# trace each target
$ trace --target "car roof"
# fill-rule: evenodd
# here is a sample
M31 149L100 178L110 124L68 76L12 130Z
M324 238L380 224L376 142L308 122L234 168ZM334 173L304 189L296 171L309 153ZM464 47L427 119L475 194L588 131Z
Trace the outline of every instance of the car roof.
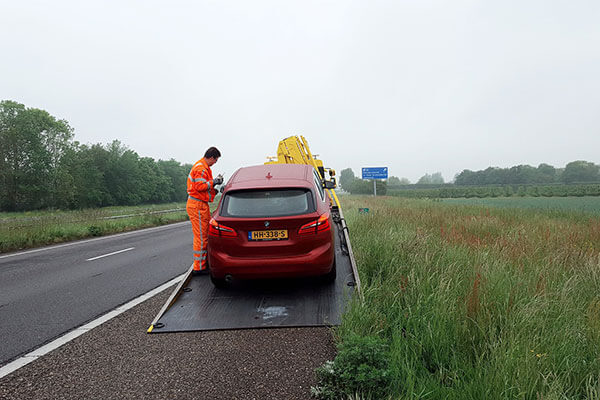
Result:
M295 164L267 164L262 165L243 167L236 171L227 184L226 190L235 190L261 188L286 187L305 187L312 188L313 184L313 173L314 169L311 165Z

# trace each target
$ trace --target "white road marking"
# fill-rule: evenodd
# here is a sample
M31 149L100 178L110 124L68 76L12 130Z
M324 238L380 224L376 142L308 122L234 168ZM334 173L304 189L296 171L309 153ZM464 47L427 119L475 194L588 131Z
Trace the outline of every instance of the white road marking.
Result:
M76 328L51 342L15 360L0 368L0 379L56 349L85 333L117 316L126 311L158 294L181 281L185 277L187 273L185 273L146 293L88 323Z
M24 255L58 248L83 244L95 241L110 239L116 237L148 232L149 231L166 229L178 226L184 224L189 224L189 221L182 222L164 225L158 227L154 227L111 235L91 239L87 239L63 244L50 246L36 249L19 252L0 256L0 259L22 255Z
M106 257L117 254L121 253L135 249L135 247L130 247L132 248L129 248L121 250L106 254L91 258L85 260L87 261L91 261Z

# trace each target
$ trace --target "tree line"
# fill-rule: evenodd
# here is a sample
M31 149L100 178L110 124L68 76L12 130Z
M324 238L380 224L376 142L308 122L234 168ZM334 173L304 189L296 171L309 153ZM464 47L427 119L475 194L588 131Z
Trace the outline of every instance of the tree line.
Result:
M0 211L21 211L50 208L73 209L123 205L136 205L150 203L177 202L186 200L186 177L192 165L182 164L172 159L167 161L140 156L117 140L107 144L81 144L74 140L74 131L67 121L55 118L44 110L29 108L17 102L7 100L0 103Z
M507 168L490 167L479 171L464 170L456 176L453 183L444 183L441 173L426 174L413 185L408 179L391 176L386 180L377 180L377 194L383 194L398 195L406 197L490 197L519 195L520 196L599 196L598 189L600 181L600 166L588 161L579 160L568 163L564 168L556 168L548 164L540 164L537 168L529 165L520 165ZM355 176L352 168L346 168L340 172L340 186L344 190L354 194L373 194L373 185L372 181L363 180Z
M457 185L496 185L533 184L544 184L563 183L567 184L578 183L593 183L600 182L600 166L588 161L579 160L568 163L564 168L556 168L553 166L545 163L539 164L537 168L529 165L520 165L507 168L490 167L484 170L474 171L468 170L464 170L455 177L454 183Z
M570 197L593 196L600 196L600 184L566 184L544 185L533 184L531 185L510 185L496 186L492 185L482 186L465 186L447 185L425 188L426 187L408 189L404 186L388 186L386 195L411 198L476 198L499 197Z

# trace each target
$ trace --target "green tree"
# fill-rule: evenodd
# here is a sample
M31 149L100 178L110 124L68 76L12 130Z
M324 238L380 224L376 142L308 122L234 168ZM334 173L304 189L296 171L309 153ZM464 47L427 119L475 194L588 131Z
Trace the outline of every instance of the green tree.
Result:
M552 183L557 181L557 172L556 168L548 164L542 163L537 166L537 178L536 183Z
M600 166L593 163L581 160L571 162L566 165L561 177L563 182L567 183L582 182L600 182Z
M431 174L426 174L419 179L417 183L418 184L444 184L444 180L442 176L441 172L437 172L430 175Z
M170 180L162 172L162 171L155 162L153 158L147 157L141 157L138 162L140 186L139 187L139 203L161 203L168 202L170 197Z
M470 185L474 184L475 176L476 176L476 172L466 169L460 173L456 175L454 180L456 185Z
M187 197L186 186L187 175L191 168L191 166L182 165L173 159L167 160L169 161L159 160L157 163L162 172L170 181L168 192L169 197L169 201L176 202L184 201Z
M417 182L417 184L431 184L431 176L430 174L426 174L420 178L419 179Z
M390 185L400 185L401 183L400 179L398 177L394 176L390 176L388 179L387 183Z
M106 147L108 154L108 162L107 169L104 176L106 185L110 194L115 199L113 205L133 205L140 204L143 198L142 189L144 179L140 167L138 154L124 146L120 141L115 140Z
M510 168L509 173L508 183L517 184L522 184L535 183L537 176L537 169L529 165L519 165Z
M84 208L99 207L114 204L114 199L107 188L104 177L108 167L108 152L101 144L97 144L89 146L76 143L74 149L65 156L66 167L73 181L73 194L70 208Z
M42 111L50 121L47 129L42 137L44 146L50 157L49 172L49 184L48 201L47 206L54 207L65 207L71 195L71 178L62 161L66 153L72 148L74 135L73 130L65 120L56 120L44 111Z
M68 150L73 136L73 131L66 121L57 119L44 110L29 108L16 102L7 100L0 102L0 208L4 210L23 210L47 207L53 207L60 203L58 196L65 187L60 185L61 180L65 180L64 171L60 168L62 158Z
M431 178L432 184L444 184L444 180L442 175L441 172L436 172L431 175Z
M404 177L403 178L399 178L395 176L391 176L388 180L387 183L390 185L411 185L410 180Z
M355 175L352 169L350 168L345 168L347 169L343 169L340 173L340 178L339 183L342 189L347 191L351 191L351 187L353 184L355 179Z

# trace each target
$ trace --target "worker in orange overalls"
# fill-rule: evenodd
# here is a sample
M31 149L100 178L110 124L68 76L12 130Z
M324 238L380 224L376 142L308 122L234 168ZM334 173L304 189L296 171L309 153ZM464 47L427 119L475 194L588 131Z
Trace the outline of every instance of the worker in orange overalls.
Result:
M218 149L214 147L210 147L205 153L204 157L194 164L188 176L187 183L187 187L188 197L186 209L193 228L193 274L199 274L207 271L207 252L208 228L211 217L210 211L208 203L213 201L218 192L215 186L223 183L223 177L220 175L213 179L212 175L211 166L215 164L221 155Z

